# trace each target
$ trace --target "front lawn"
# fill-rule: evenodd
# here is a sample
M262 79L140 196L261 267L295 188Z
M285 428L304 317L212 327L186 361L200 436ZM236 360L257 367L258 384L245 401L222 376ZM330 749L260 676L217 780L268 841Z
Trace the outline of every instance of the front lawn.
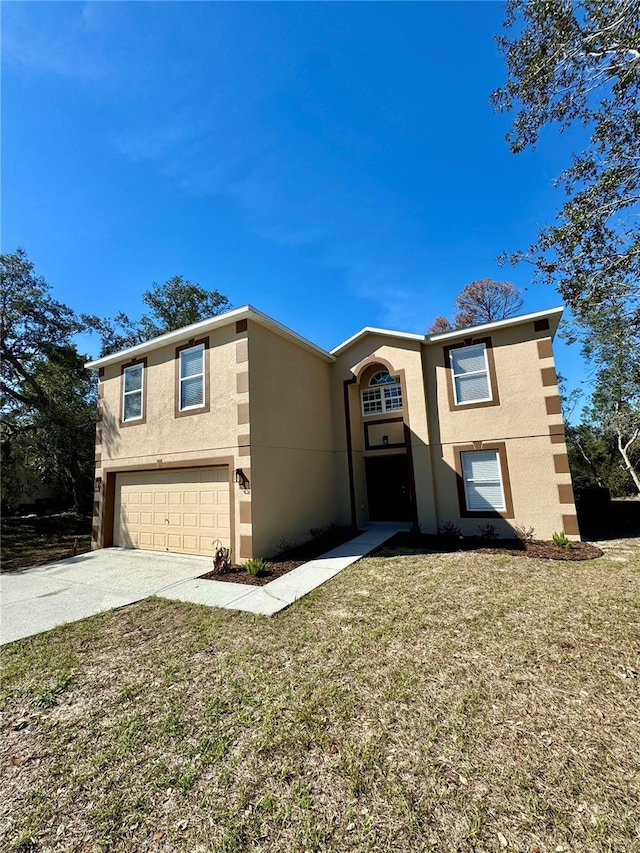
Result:
M523 851L541 853L568 851L630 851L640 849L640 554L632 543L596 561L569 563L467 553L371 557L356 564L272 620L156 599L15 643L3 650L0 849L29 851L190 851L301 853L305 851Z
M92 517L67 512L49 515L17 517L3 517L1 529L2 537L2 572L14 572L29 567L66 558L75 553L80 553L90 550Z

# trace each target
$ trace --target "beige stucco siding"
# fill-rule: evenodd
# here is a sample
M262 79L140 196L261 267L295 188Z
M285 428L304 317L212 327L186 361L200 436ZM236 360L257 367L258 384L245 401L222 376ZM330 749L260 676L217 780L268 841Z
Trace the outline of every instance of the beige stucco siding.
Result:
M249 322L249 386L251 437L252 548L256 556L271 556L286 540L296 542L308 538L309 528L320 528L336 522L336 508L334 490L334 445L331 406L330 362L290 342L259 325Z
M177 416L176 344L147 352L144 376L144 416L142 422L121 423L122 403L122 369L125 362L105 366L99 385L99 423L100 442L96 458L96 471L102 478L102 494L95 508L94 547L111 543L112 515L115 508L111 497L117 472L131 471L168 470L223 465L230 484L230 543L236 559L240 553L240 535L247 531L240 517L239 502L244 497L233 481L233 471L244 462L243 450L239 445L244 428L238 424L238 405L248 399L248 393L238 393L238 375L247 371L246 359L242 360L238 348L246 345L246 333L238 334L234 323L209 332L205 361L206 409Z
M466 440L534 436L548 433L548 418L544 396L557 396L557 387L542 388L541 361L538 354L537 339L524 339L524 335L531 335L532 329L524 325L494 331L491 336L500 404L496 406L449 409L448 380L443 345L432 344L426 347L426 370L435 376L437 384L437 397L430 396L430 409L434 429L438 428L440 441L444 444L452 442L462 443ZM552 360L544 364L553 364Z
M434 532L435 506L432 484L431 458L428 446L429 428L422 359L421 345L420 341L398 340L384 335L372 334L358 340L340 355L334 369L334 387L336 444L339 454L337 461L340 472L339 482L341 487L339 502L342 512L348 509L350 500L346 440L347 427L343 399L344 381L358 379L368 364L378 361L389 368L392 374L400 375L404 393L403 408L400 414L409 431L410 450L413 464L417 518L424 532ZM364 441L364 424L369 419L361 414L361 385L355 380L348 389L353 459L356 519L359 526L366 526L368 515L364 459L367 454Z
M102 451L104 463L117 460L120 464L127 461L134 465L159 458L183 458L232 451L237 443L236 400L236 340L235 327L230 325L210 333L207 354L209 411L181 417L175 417L176 397L176 346L171 346L147 353L146 386L146 423L132 422L119 428L121 408L121 364L106 366L103 380Z
M562 424L549 332L535 333L533 324L495 330L491 335L495 365L495 376L499 405L451 409L449 387L451 381L442 345L430 344L425 347L424 362L431 431L431 453L435 477L434 481L438 522L453 521L466 536L477 532L478 527L488 522L494 524L502 536L512 536L515 524L535 528L536 537L549 539L554 531L563 530L569 516L575 517L575 505L559 503L559 486L570 486L570 473L562 471L566 448L564 443L552 443L550 430ZM513 519L462 518L455 467L455 448L475 444L481 449L481 443L504 442L513 502Z

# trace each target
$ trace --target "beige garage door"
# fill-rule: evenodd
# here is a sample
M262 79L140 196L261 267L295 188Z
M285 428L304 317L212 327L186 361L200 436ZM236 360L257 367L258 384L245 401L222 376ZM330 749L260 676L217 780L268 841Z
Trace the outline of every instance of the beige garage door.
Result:
M118 546L192 554L213 555L214 542L219 539L225 547L230 547L229 471L226 465L210 468L149 472L137 472L118 474L116 478L114 529L114 544Z

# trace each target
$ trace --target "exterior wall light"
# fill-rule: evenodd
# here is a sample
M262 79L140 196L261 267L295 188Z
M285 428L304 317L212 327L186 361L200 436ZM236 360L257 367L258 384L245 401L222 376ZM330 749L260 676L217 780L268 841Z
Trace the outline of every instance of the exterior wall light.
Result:
M248 479L244 473L243 468L239 468L235 470L235 482L239 485L246 488L246 484L248 483Z
M102 490L102 477L99 476L95 478L94 488L94 492L99 494Z

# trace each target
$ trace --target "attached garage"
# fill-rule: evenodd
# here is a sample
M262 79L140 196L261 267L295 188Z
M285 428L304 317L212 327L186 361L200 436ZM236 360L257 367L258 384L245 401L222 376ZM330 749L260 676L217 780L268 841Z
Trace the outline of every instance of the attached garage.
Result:
M226 547L230 547L230 482L228 465L216 467L120 473L116 474L115 489L113 542L115 546L200 555L213 555L217 539Z

